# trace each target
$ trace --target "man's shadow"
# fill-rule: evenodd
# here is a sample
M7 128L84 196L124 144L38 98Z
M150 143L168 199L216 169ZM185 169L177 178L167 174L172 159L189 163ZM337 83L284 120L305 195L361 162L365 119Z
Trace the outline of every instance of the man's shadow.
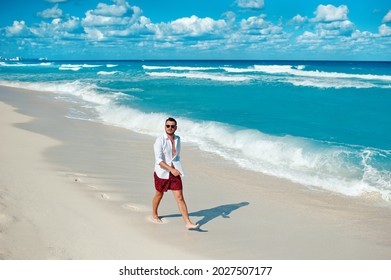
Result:
M202 219L196 222L196 223L200 225L200 227L206 224L212 220L221 216L221 217L226 218L230 218L230 214L234 211L242 207L249 205L249 202L242 202L240 203L223 205L208 209L202 210L195 212L189 213L189 216L194 217L202 217ZM179 214L170 214L172 215L166 215L160 217L162 218L180 217L183 215ZM204 230L198 230L201 231L206 231Z

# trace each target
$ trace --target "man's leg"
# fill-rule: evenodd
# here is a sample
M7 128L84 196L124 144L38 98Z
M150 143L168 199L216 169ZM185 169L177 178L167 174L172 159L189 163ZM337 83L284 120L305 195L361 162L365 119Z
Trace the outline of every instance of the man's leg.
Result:
M153 210L152 211L152 220L157 222L161 222L161 221L158 215L158 208L161 200L162 200L164 193L165 192L162 192L156 191L152 201L152 206Z
M197 225L192 223L189 218L187 206L184 199L182 190L173 190L172 192L178 205L179 210L185 222L187 228L190 229L194 228L198 228L199 227L198 223Z

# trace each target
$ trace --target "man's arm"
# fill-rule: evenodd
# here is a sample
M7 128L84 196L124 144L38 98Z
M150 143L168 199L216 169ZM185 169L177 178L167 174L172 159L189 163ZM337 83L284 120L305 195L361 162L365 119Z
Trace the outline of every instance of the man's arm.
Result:
M161 167L167 170L173 174L174 176L178 176L182 174L178 171L178 170L173 167L168 165L166 162L162 161L159 164Z

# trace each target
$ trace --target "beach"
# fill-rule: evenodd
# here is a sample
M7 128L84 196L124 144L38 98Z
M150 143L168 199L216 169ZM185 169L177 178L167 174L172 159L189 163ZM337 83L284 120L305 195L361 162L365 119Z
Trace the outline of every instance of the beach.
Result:
M199 231L187 231L171 193L167 193L161 203L160 214L165 223L157 224L150 222L152 197L154 193L153 178L154 157L152 147L155 139L150 136L136 133L124 128L66 117L71 105L60 99L49 98L50 93L0 86L1 137L0 164L0 259L20 259L90 259L94 260L119 259L277 259L391 259L391 208L377 196L350 197L324 190L311 190L307 187L287 180L240 168L234 163L211 153L200 151L196 145L184 143L181 155L186 174L184 178L184 194L192 221L201 225Z

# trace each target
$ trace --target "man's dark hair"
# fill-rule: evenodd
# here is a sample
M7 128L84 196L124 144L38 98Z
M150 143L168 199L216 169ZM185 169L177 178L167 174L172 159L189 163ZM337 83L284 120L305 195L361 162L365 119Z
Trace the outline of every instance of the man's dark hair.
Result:
M170 117L165 121L166 124L169 120L171 122L175 122L175 125L177 125L177 122L174 118Z

